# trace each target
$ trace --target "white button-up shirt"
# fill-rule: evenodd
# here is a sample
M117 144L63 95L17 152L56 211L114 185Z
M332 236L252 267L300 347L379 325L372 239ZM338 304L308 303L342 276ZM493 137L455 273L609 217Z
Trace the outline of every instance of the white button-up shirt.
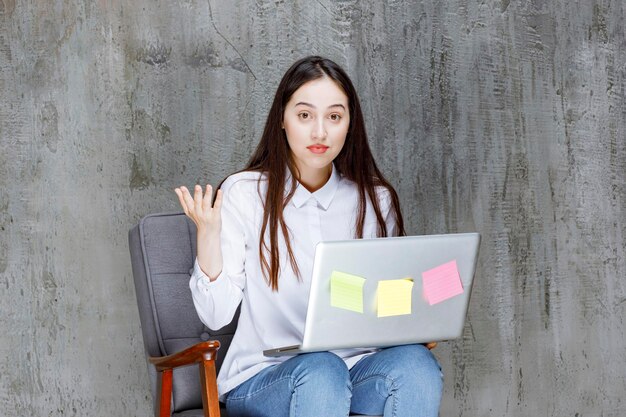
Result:
M221 241L223 257L223 269L219 277L212 283L202 271L196 261L190 284L195 307L202 322L212 329L219 329L231 321L241 301L241 311L237 329L218 376L218 389L222 401L226 393L270 365L284 361L290 357L264 357L263 350L300 344L303 337L315 248L316 244L323 240L344 240L354 238L358 211L358 191L355 183L340 176L334 167L331 176L323 187L312 194L299 183L291 200L284 210L284 219L290 231L291 246L301 274L300 281L291 267L282 233L278 231L280 269L277 293L273 291L263 276L259 251L259 243L263 214L263 202L267 186L265 176L257 172L241 172L226 178L221 188L223 192ZM383 187L377 187L377 192L382 213L385 217L389 236L395 235L395 216L391 215L389 192ZM376 237L377 224L373 208L368 199L363 238ZM336 352L350 367L372 350L345 349ZM289 190L292 179L289 175L285 189Z

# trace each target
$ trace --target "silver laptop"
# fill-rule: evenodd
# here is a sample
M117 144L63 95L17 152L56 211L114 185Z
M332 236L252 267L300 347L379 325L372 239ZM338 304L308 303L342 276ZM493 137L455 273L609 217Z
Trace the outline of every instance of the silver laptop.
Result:
M347 348L373 348L448 340L461 336L468 307L480 241L479 233L451 234L319 242L316 248L305 328L301 345L281 347L264 351L265 356L291 355L306 352L325 351ZM337 289L345 276L352 279L348 298L338 296ZM361 310L353 305L345 302L361 302ZM394 280L391 286L378 282ZM387 289L383 295L382 288L391 289L391 299ZM361 286L354 287L354 276ZM408 280L411 284L402 284Z

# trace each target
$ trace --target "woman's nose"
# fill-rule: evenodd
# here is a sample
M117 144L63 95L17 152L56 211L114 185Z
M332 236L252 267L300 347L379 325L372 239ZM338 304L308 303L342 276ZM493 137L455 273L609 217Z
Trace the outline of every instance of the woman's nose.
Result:
M326 139L327 135L326 127L325 127L323 119L319 119L314 125L312 131L312 137L313 139L324 140Z

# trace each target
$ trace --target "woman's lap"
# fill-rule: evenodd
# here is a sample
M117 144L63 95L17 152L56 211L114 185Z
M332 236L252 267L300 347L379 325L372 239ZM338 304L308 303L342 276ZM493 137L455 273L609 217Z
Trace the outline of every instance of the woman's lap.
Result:
M421 416L437 416L442 389L442 378L439 364L430 351L421 345L409 345L384 349L361 360L349 371L342 359L332 353L324 352L305 354L291 358L281 364L266 369L231 391L227 398L228 415L239 416L272 417L291 416L305 417L309 416L344 417L348 415L348 410L362 414L383 414L387 417L412 415Z

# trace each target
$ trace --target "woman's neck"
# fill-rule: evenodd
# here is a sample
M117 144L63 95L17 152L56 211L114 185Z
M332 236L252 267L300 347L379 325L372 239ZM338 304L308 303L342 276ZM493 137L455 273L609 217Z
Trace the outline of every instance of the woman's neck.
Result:
M332 173L332 165L328 165L328 166L321 169L300 169L300 177L299 181L308 191L312 193L318 190L324 186L328 181Z

